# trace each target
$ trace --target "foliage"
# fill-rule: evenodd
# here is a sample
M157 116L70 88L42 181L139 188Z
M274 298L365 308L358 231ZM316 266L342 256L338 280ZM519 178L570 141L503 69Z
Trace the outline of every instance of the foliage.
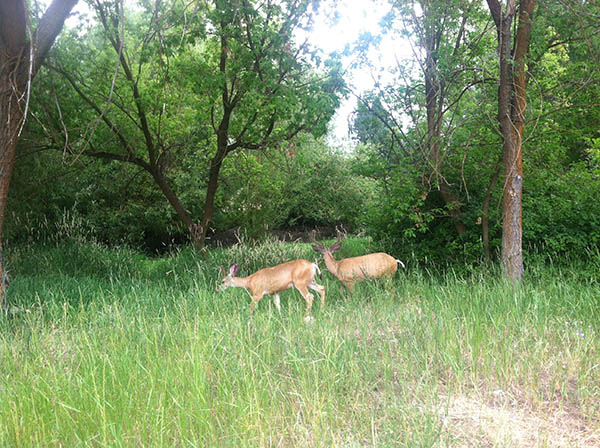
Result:
M142 197L159 201L151 186L165 197L161 200L172 207L172 217L163 208L151 212L141 228L133 228L131 241L150 240L177 217L191 233L200 215L202 230L212 219L214 197L219 180L220 165L227 156L233 157L236 151L273 149L302 132L322 135L339 101L343 86L336 60L319 60L306 43L296 43L296 31L308 25L313 5L311 1L275 4L246 1L234 3L217 1L192 10L191 18L179 2L143 4L138 9L122 11L120 3L96 2L93 7L98 20L88 28L74 29L64 38L52 63L47 82L39 86L40 98L32 107L39 121L28 130L37 147L63 151L63 157L76 161L81 158L95 157L107 160L106 176L113 177L112 172L126 173L128 181L119 182L122 189L137 186L132 182L141 173L143 187L135 190ZM121 207L122 199L118 195L110 195L112 208ZM147 204L133 204L135 214L147 209Z
M499 251L502 219L501 207L504 181L500 168L502 142L497 135L494 102L497 88L494 34L487 26L487 12L478 4L463 4L448 8L449 2L431 2L420 9L407 2L393 2L385 31L411 42L420 65L417 71L409 60L390 68L373 90L362 96L353 117L353 134L362 145L360 171L377 181L380 200L373 203L368 227L372 235L400 254L414 254L422 261L434 261L443 265L483 260L487 243L493 256ZM593 7L580 11L562 9L553 3L541 5L535 19L528 70L530 80L529 103L523 153L525 172L523 219L525 248L544 247L550 257L573 251L582 255L598 246L597 200L598 176L594 168L594 143L597 133L599 86L595 61L600 53ZM431 108L427 95L428 84L440 109ZM466 28L457 18L460 11L465 11ZM464 226L464 234L453 224L458 218ZM489 244L484 241L484 225L489 230ZM579 38L572 36L574 27L583 31ZM464 40L455 40L464 31ZM444 186L453 196L444 193Z
M18 164L10 203L11 219L7 220L7 244L12 245L34 240L52 240L56 231L54 223L62 222L65 214L79 220L82 226L100 242L113 246L127 245L151 252L163 252L173 245L185 241L185 235L176 222L168 205L154 187L150 179L128 165L99 161L88 163L63 164L60 155L50 150L23 158ZM357 172L353 156L331 148L322 141L304 135L299 139L279 149L264 152L248 151L226 162L222 175L222 187L217 198L218 211L214 220L214 228L217 233L240 226L248 236L259 237L273 230L301 227L333 227L341 224L349 230L364 228L369 221L370 206L376 194L373 181ZM181 185L188 184L182 197L185 201L194 194L193 181L181 173ZM34 180L26 177L29 172L36 172Z
M241 227L249 236L258 237L271 230L301 228L318 226L331 227L341 224L351 229L359 228L365 224L367 217L367 209L372 200L374 192L372 181L353 172L352 157L329 147L323 140L316 140L308 135L303 135L298 139L284 146L279 151L250 152L226 165L221 176L223 184L218 202L220 211L215 218L215 228L222 229Z
M238 227L249 236L260 238L271 231L343 225L350 230L365 230L381 246L402 257L443 266L480 262L485 257L484 225L489 232L489 248L493 260L500 247L503 176L499 175L502 143L496 128L495 97L497 93L495 39L484 4L476 2L433 2L413 11L411 2L393 1L381 28L414 49L414 57L373 73L373 91L362 94L351 123L356 140L348 148L334 148L323 138L328 120L345 91L338 55L329 59L303 42L319 2L297 1L297 11L287 2L203 2L191 10L180 2L142 3L136 8L119 11L120 2L98 2L111 19L102 27L96 18L65 30L32 92L31 117L20 141L5 225L9 244L22 244L37 238L51 240L66 215L82 223L88 233L104 244L133 246L155 253L187 240L187 229L155 180L161 176L194 222L206 209L210 167L221 162L211 227L217 234ZM598 136L600 86L597 75L599 44L594 4L564 6L559 2L543 2L536 13L528 69L528 112L523 156L525 167L524 246L534 252L544 246L550 256L593 253L598 245L597 197L600 162ZM218 155L218 128L224 116L223 93L237 101L228 121L225 156ZM438 107L429 110L439 119L437 131L428 126L427 79L439 86ZM347 50L363 62L368 56L355 51L374 47L382 37L374 30ZM123 35L123 50L133 74L132 83L109 40ZM144 110L148 140L138 109ZM88 158L94 152L104 160ZM435 45L426 38L436 34Z
M127 245L152 252L163 251L172 244L185 241L187 237L175 220L171 209L149 179L131 166L102 161L64 163L60 154L50 150L25 156L17 161L8 205L9 215L6 224L6 241L8 245L20 244L33 240L53 241L57 227L62 221L74 219L80 222L86 233L92 235L100 242L113 246Z
M579 254L583 257L588 249L600 247L600 204L598 200L598 191L600 191L600 176L592 174L584 163L576 163L569 167L565 172L556 174L550 171L541 179L533 179L526 188L528 195L524 199L524 239L529 246L542 246L549 256L555 256Z

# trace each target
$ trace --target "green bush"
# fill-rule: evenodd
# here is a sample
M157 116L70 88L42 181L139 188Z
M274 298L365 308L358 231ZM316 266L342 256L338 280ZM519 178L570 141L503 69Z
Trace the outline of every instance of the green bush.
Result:
M588 249L600 247L600 177L596 175L583 163L577 163L562 175L554 175L550 173L543 177L533 178L526 182L527 187L523 196L523 237L525 246L543 247L549 256L571 255L576 256L584 255Z

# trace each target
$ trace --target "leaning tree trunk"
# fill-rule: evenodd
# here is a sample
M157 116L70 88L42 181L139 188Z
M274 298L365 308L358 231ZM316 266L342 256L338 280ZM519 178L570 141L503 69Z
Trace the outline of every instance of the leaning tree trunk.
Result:
M23 116L23 112L19 103L15 90L11 88L14 81L8 76L3 76L0 80L0 181L0 236L1 236L4 222L5 210L10 182L14 165L18 133L19 129L22 124ZM0 238L0 307L4 306L6 289L7 284L6 279L7 278L2 256L3 249L2 238Z
M155 166L149 166L147 169L150 173L166 199L173 208L182 222L188 230L193 243L195 240L194 235L197 233L195 229L199 226L194 222L192 218L177 195L170 186L159 167Z

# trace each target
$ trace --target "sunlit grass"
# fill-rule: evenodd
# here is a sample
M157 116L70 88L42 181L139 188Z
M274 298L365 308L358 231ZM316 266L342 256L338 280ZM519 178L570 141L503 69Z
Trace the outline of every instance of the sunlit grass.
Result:
M248 314L250 299L242 289L231 289L217 295L218 265L241 264L243 274L296 257L322 261L307 245L268 242L203 253L186 250L153 260L127 250L107 250L95 245L68 244L46 248L23 248L9 257L12 276L8 314L0 318L0 446L339 446L578 446L600 440L600 376L597 358L600 285L542 266L530 268L522 289L504 283L493 269L482 268L463 275L434 275L410 267L391 280L359 284L351 297L342 296L336 279L324 272L322 282L328 290L324 312L313 306L314 324L304 324L303 299L294 290L282 293L282 314L278 314L269 296L262 299L253 315ZM495 428L501 415L519 422L513 427L540 433L534 439ZM367 240L349 240L342 257L369 251ZM474 408L489 412L474 415Z

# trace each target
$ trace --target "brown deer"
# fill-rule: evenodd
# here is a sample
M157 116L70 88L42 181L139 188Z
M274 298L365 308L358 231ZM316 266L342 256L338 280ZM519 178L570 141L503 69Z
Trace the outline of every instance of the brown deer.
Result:
M262 269L247 277L235 277L240 268L236 263L231 266L228 274L222 266L219 266L224 278L218 289L219 293L229 287L239 287L244 288L250 293L252 300L249 312L253 312L256 305L265 294L273 294L276 309L280 312L280 292L294 287L299 291L306 301L306 314L308 319L313 300L313 295L309 293L308 288L318 292L321 300L321 309L323 309L325 300L325 288L314 281L315 272L320 272L317 264L303 259L299 259L271 267Z
M341 248L341 243L344 237L338 230L338 239L327 249L323 244L317 243L315 239L315 233L313 230L311 239L314 244L312 248L323 255L327 269L352 293L355 282L360 282L367 278L370 279L377 278L386 275L393 276L397 269L398 263L404 268L404 263L385 253L376 253L339 260L335 260L332 254Z

